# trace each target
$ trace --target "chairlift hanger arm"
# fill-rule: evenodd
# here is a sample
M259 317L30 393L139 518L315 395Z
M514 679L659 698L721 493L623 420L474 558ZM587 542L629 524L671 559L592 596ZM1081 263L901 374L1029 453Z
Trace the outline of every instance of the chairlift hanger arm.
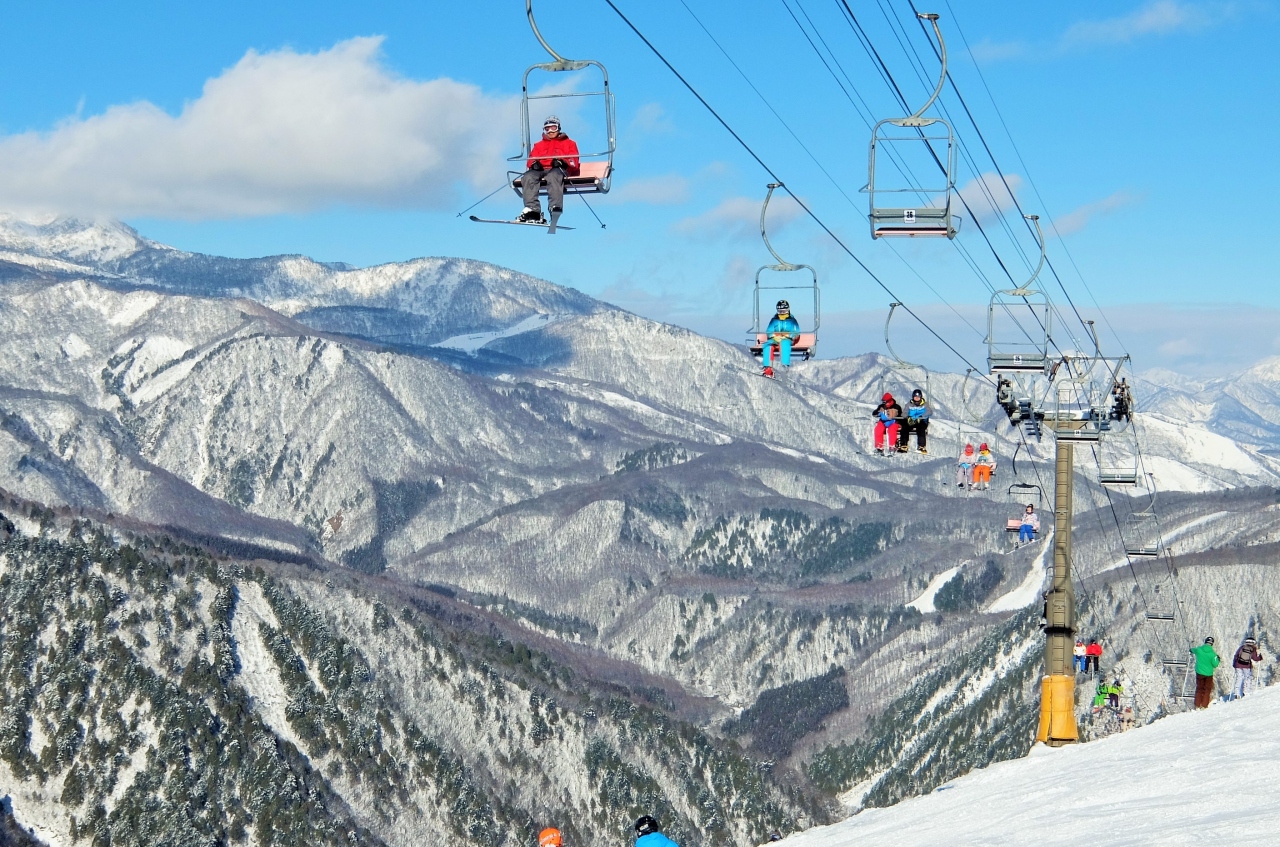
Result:
M1038 264L1032 276L1023 284L1009 293L1016 296L1024 295L1030 291L1030 287L1036 280L1044 267L1046 259L1046 245L1044 235L1040 225L1038 215L1024 215L1025 219L1029 220L1033 223L1038 245L1040 249L1040 256Z
M921 127L935 122L939 119L922 118L923 113L929 109L941 94L947 78L947 56L945 42L938 23L939 15L935 13L917 13L917 17L922 20L928 20L931 24L940 46L940 61L941 65L939 79L935 88L928 100L908 118L892 121L896 125L902 126Z
M885 344L890 354L895 361L895 367L902 369L907 369L926 370L923 366L905 361L896 352L892 346L890 339L889 328L894 312L898 307L903 305L899 302L891 302L889 312L885 322L884 333Z
M575 60L566 59L558 54L547 42L541 34L534 17L532 0L526 0L526 8L528 20L534 35L541 45L555 61L543 66L550 70L574 70L584 68L587 63Z
M778 263L778 270L794 270L804 266L788 262L781 257L772 246L767 235L766 224L767 208L773 193L777 189L785 186L780 182L772 182L767 184L768 191L762 205L760 220L760 232L766 247Z

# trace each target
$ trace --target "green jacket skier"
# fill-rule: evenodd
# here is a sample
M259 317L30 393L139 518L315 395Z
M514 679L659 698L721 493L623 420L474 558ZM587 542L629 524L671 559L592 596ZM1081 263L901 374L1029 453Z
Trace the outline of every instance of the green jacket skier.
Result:
M1195 701L1195 708L1200 709L1208 707L1212 701L1213 691L1213 679L1214 671L1220 663L1220 658L1214 649L1214 638L1210 636L1205 639L1204 643L1189 650L1190 654L1195 657L1196 686Z

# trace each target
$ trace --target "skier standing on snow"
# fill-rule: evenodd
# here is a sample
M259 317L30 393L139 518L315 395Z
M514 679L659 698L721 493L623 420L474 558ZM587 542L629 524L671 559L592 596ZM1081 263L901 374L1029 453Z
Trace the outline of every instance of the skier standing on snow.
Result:
M1213 692L1214 673L1220 662L1220 658L1214 649L1214 638L1210 636L1205 639L1203 644L1190 649L1191 655L1195 657L1196 688L1195 697L1195 709L1208 708L1212 700Z
M1232 695L1232 699L1243 698L1246 693L1246 687L1250 693L1253 688L1254 664L1262 660L1262 655L1259 650L1256 640L1252 638L1246 638L1242 645L1237 651L1233 659L1234 679Z
M636 838L635 847L679 847L676 843L661 833L658 822L651 815L643 815L635 823Z
M555 213L562 211L564 190L563 183L566 176L577 176L580 172L579 150L575 142L562 132L559 118L553 115L547 117L544 123L542 139L533 145L527 164L527 170L519 179L525 207L517 220L526 223L544 223L539 200L540 187L545 182L547 189L550 212Z
M1090 639L1089 643L1085 650L1086 660L1085 668L1087 673L1091 675L1095 674L1099 672L1099 664L1103 649L1100 643L1095 639Z

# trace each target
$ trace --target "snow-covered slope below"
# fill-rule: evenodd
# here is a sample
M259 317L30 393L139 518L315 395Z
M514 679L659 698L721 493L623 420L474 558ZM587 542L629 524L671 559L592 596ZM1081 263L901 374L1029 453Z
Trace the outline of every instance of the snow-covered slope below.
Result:
M1280 805L1272 801L1280 777L1280 688L1271 688L1232 703L1215 703L1209 710L1176 715L1152 725L1087 744L1053 750L1037 746L1027 758L998 763L944 785L928 795L911 799L889 808L867 810L839 824L809 830L783 840L790 847L850 847L867 844L930 847L941 844L988 845L1090 845L1102 842L1117 847L1200 843L1206 840L1233 845L1271 845L1280 839Z

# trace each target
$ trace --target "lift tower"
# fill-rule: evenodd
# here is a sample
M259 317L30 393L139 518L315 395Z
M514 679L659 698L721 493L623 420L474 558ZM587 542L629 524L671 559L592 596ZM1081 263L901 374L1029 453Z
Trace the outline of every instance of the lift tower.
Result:
M1074 699L1076 682L1072 654L1075 632L1075 598L1071 575L1073 509L1074 441L1058 438L1056 444L1054 516L1055 520L1052 581L1045 598L1045 674L1042 681L1040 717L1037 740L1052 746L1060 746L1078 741Z

